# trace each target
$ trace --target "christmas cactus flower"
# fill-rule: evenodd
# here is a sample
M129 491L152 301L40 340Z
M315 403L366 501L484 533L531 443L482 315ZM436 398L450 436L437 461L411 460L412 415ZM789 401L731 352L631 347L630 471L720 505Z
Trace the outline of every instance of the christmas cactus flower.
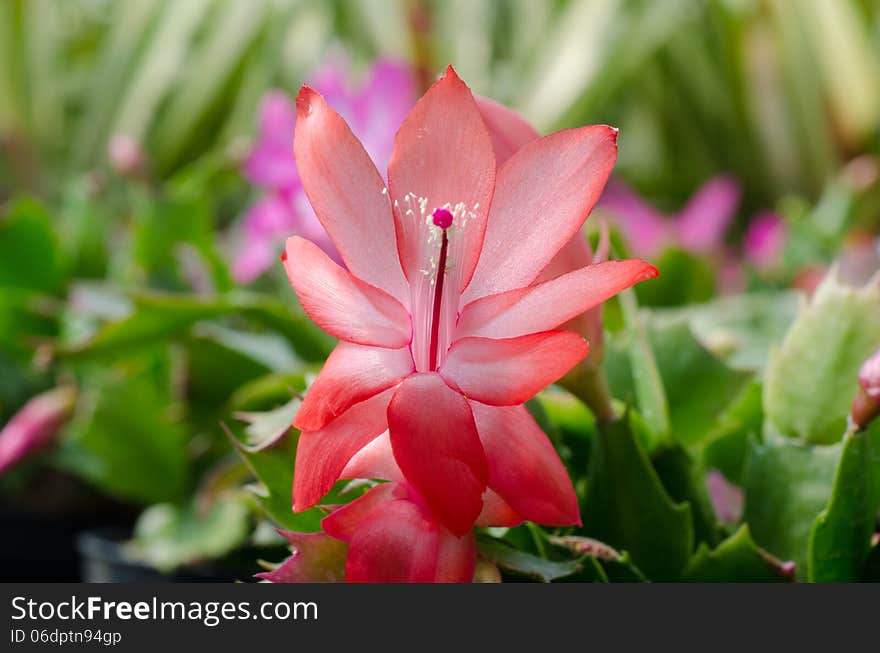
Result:
M301 235L318 244L338 262L338 254L312 211L304 194L291 149L296 118L293 102L284 91L272 90L265 95L260 103L258 137L244 164L244 173L250 182L264 190L264 195L246 212L237 238L240 242L233 264L233 275L238 283L248 283L264 272L275 260L286 238L294 234ZM343 58L318 70L310 83L334 104L358 135L375 161L388 163L396 129L416 99L412 75L406 66L387 60L377 61L360 85L354 87L349 80L349 66Z
M657 275L656 269L641 260L609 261L584 267L535 283L564 246L574 238L599 196L616 159L616 129L593 125L530 139L512 112L485 101L478 103L450 67L408 114L397 133L385 183L361 143L320 94L304 86L297 99L295 158L301 183L317 216L348 269L338 266L319 246L301 237L290 237L281 260L305 311L322 329L341 340L307 394L293 424L301 430L294 479L294 510L314 507L340 477L391 480L325 519L325 532L348 542L347 580L469 580L473 570L473 525L510 525L526 520L558 526L580 523L577 501L567 474L552 445L522 404L585 358L589 347L580 335L556 328L637 282Z

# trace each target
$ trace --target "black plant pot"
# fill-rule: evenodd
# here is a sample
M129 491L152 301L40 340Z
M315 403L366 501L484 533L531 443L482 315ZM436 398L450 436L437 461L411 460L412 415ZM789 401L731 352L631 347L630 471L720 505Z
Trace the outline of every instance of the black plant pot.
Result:
M13 495L0 497L0 580L7 582L75 582L79 580L79 559L74 543L78 533L90 528L112 526L125 528L132 523L137 513L135 508L108 500L73 478L54 471L46 471L35 475Z

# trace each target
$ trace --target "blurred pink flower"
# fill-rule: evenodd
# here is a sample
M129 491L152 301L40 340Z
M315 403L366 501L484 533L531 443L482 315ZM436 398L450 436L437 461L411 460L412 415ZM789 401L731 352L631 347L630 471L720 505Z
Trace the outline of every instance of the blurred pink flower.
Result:
M851 420L860 428L866 428L870 422L880 414L880 349L864 362L859 371L858 380L860 388L853 402L851 410Z
M704 254L713 252L721 247L726 230L733 218L740 201L740 189L738 183L730 176L718 176L706 182L679 212L669 215L664 214L647 203L633 190L618 179L609 185L600 202L600 206L614 216L634 255L642 257L656 256L665 247L673 245L692 252Z
M11 467L32 452L48 444L54 439L62 425L69 419L74 405L76 393L73 387L65 386L48 391L31 399L18 411L0 431L0 473Z
M711 503L718 518L722 523L735 524L741 520L744 506L744 494L741 488L729 482L721 472L713 469L708 472L706 479L706 483Z
M284 91L272 90L265 95L260 105L258 138L243 166L244 175L255 185L265 190L264 194L248 211L236 236L238 241L233 266L233 277L240 283L249 283L276 261L285 239L293 235L300 235L316 243L336 261L341 261L335 247L318 221L305 196L295 164L292 146L296 116L292 100ZM337 107L374 161L384 170L389 160L396 131L415 100L415 86L411 72L405 65L380 59L371 69L361 84L353 85L349 77L350 70L345 60L341 59L315 72L310 84Z
M787 236L785 224L781 218L773 211L761 211L754 216L749 224L743 243L743 252L746 259L759 270L766 270L775 266L779 261Z

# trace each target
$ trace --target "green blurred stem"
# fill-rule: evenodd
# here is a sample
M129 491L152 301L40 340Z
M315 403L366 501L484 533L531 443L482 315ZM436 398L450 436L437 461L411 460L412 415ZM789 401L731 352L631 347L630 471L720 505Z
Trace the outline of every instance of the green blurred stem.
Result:
M604 373L601 366L594 364L588 359L587 364L580 365L567 374L560 382L562 386L586 404L598 421L608 422L616 420L618 416L614 408L611 393Z

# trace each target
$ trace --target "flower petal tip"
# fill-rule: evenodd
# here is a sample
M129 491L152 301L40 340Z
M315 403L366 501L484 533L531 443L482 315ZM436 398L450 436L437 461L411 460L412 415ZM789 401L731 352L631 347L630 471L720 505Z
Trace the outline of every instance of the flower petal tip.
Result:
M311 115L315 104L319 102L323 102L323 97L316 91L307 85L303 85L300 90L296 99L297 117L300 119Z

